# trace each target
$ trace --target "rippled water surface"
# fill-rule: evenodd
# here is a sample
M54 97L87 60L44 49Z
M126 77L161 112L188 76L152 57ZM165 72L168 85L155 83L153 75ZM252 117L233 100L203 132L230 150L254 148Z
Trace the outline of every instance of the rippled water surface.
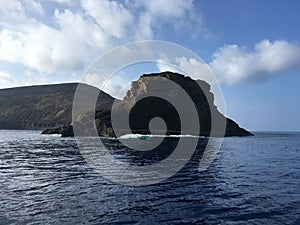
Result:
M36 131L0 131L0 224L193 224L300 224L300 133L256 133L254 137L232 138L225 138L221 149L212 165L205 171L199 172L197 167L192 164L164 182L148 186L136 187L131 187L115 184L105 179L86 163L79 151L73 138L62 138L55 136L42 136ZM118 149L115 140L104 140L111 149ZM116 171L116 175L122 171Z

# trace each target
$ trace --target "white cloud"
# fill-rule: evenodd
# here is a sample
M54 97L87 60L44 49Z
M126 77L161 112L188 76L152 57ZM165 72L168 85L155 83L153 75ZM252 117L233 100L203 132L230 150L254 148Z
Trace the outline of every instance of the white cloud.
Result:
M50 83L49 76L48 78L45 74L38 72L30 70L26 70L25 73L24 73L27 79L26 80L26 85L34 85L35 83L44 84Z
M2 27L11 27L16 26L19 24L23 24L26 19L25 15L25 11L22 5L22 3L16 0L7 1L3 0L0 0L0 23Z
M300 68L300 47L296 45L283 40L279 40L272 42L268 40L263 40L255 45L254 49L250 51L248 49L234 45L226 45L216 51L213 55L213 60L210 64L214 73L216 74L220 82L225 82L229 84L234 84L246 81L252 81L263 80L272 75L276 74L296 68Z
M136 35L137 38L139 38L144 34L143 38L147 38L149 39L153 37L153 30L161 28L166 24L170 27L172 27L177 30L181 29L180 32L187 29L187 27L193 28L193 35L198 34L201 29L202 32L202 18L199 12L196 11L194 7L193 0L176 0L178 1L170 0L152 0L150 1L139 1L137 4L135 1L135 5L141 12L138 21L138 29Z
M98 25L104 30L109 33L114 37L119 38L123 38L126 34L133 22L134 17L130 11L120 2L104 0L100 1L90 0L82 0L82 5L87 14L94 18Z
M171 19L173 18L184 17L184 15L188 12L192 13L193 11L193 1L191 0L176 0L178 1L170 0L163 0L165 1L159 0L152 0L150 1L143 1L144 5L144 6L147 10L146 11L150 13L148 14L155 15L159 20L159 18L164 17Z
M101 74L93 73L88 73L84 75L83 82L90 85L97 87L103 91L110 94L112 96L116 98L122 99L130 88L131 81L124 76L124 74L119 74L121 73L115 74L113 74L115 75L108 78L105 78L108 76L102 76Z
M73 0L52 0L50 1L56 2L60 4L70 4L75 1Z
M181 57L176 60L178 64L179 68L180 68L188 74L192 74L191 75L193 79L198 79L203 80L207 82L212 85L215 84L216 80L214 77L212 72L211 71L209 66L205 63L194 58L186 59L185 57Z
M106 1L87 0L82 1L54 0L61 5L52 3L52 8L45 10L42 6L41 1L35 0L12 0L10 1L0 0L0 60L22 65L30 69L34 69L44 73L53 73L80 72L93 60L108 50L122 43L130 41L153 38L157 30L163 29L162 24L168 24L171 28L176 29L180 21L194 23L199 23L195 16L196 12L192 0L185 1L181 0L177 1Z
M204 80L213 86L216 82L220 83L235 84L248 81L259 81L264 80L271 76L276 75L289 70L300 68L300 47L296 45L283 40L279 40L272 42L268 40L263 40L255 45L254 49L252 51L237 45L226 45L218 49L213 55L213 61L207 64L194 58L188 58L182 57L176 59L173 65L160 62L157 63L157 68L161 71L170 71L182 73L183 72L195 79L199 79ZM168 59L163 61L168 62Z
M203 80L212 85L213 85L218 82L217 81L216 77L214 77L209 65L195 58L191 58L181 57L180 58L176 58L174 63L169 65L168 60L160 60L160 58L156 64L156 65L160 72L168 71L175 72L183 74L185 74L196 80Z
M13 63L18 63L37 70L48 73L55 72L75 71L82 69L86 62L99 55L99 51L103 51L110 47L109 39L100 28L91 23L82 13L74 13L69 10L62 10L64 11L55 10L54 17L58 27L57 29L54 28L33 20L29 23L16 31L12 29L2 29L0 32L0 60L7 61Z
M140 16L135 35L135 37L137 40L144 39L149 39L153 38L153 31L151 26L152 21L151 20L151 16L147 13Z
M16 83L16 79L10 74L4 71L0 71L0 86L6 85L10 85Z
M43 8L41 4L38 0L22 0L23 3L26 9L27 10L31 12L33 12L39 14L43 14L44 12Z
M158 62L156 64L157 67L160 72L170 71L173 72L180 73L182 74L183 73L182 69L181 71L179 67L178 69L178 66L167 63L162 61L161 60L161 63L159 59Z

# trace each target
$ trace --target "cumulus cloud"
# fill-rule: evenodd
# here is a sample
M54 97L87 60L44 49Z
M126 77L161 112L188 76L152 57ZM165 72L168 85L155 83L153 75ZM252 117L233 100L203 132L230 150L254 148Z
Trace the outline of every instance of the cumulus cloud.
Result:
M153 0L151 1L144 1L144 6L148 9L147 11L151 14L155 15L158 17L163 16L171 18L182 17L187 11L192 12L193 10L193 1L191 0L177 0L179 1L167 0L162 1L160 0Z
M179 68L180 68L188 74L192 74L191 75L193 79L198 79L203 80L209 83L210 84L215 84L216 81L215 78L212 73L209 66L205 63L204 62L194 58L186 59L185 57L181 57L176 60L178 63Z
M159 60L158 61L156 64L157 67L160 72L170 71L173 72L179 73L183 73L185 72L181 70L177 65L173 65L165 62L163 62Z
M53 20L56 24L56 27L52 27L32 19L26 17L24 13L19 14L8 19L16 21L22 21L20 25L16 24L14 28L8 27L0 31L0 60L21 64L29 68L37 69L38 71L50 73L55 72L75 71L80 69L84 66L86 61L98 55L99 50L105 50L110 47L108 38L101 28L92 23L80 12L75 13L67 9L61 11L57 10L54 11ZM23 5L18 4L12 5L12 9L17 5L16 12L24 12Z
M272 42L268 40L263 40L255 44L253 51L244 47L240 47L237 45L226 45L218 49L212 56L213 60L208 64L195 58L184 58L186 57L177 58L173 63L168 65L168 59L164 60L167 63L163 63L158 60L157 67L161 72L166 71L170 71L184 73L191 76L192 78L204 80L213 86L216 83L238 84L242 82L260 81L265 80L270 77L294 69L300 69L300 47L296 45L283 40L279 40Z
M153 38L155 31L160 30L162 21L175 29L179 21L198 23L197 17L191 17L197 13L191 0L185 1L181 0L177 1L131 1L85 0L80 1L54 0L49 10L45 10L43 7L44 2L35 0L12 0L10 1L0 1L0 60L23 65L30 69L35 69L41 72L50 73L79 72L98 56L121 43L143 39Z
M165 1L157 0L150 1L143 1L135 2L133 5L138 8L140 12L138 21L138 29L136 35L137 38L143 37L148 39L153 38L153 31L159 28L163 25L168 24L172 27L176 29L185 29L188 27L193 27L194 35L198 33L202 28L202 19L200 14L196 11L194 7L193 0L179 0L175 1L171 0L163 0ZM127 1L132 3L135 1ZM188 23L191 26L187 26Z
M270 76L296 68L300 68L300 47L296 45L283 40L277 40L273 42L267 40L263 40L256 44L252 51L237 45L226 45L217 50L213 55L213 60L210 64L211 68L218 78L220 82L225 82L229 84L235 84L247 81L258 81L266 79Z
M195 58L177 57L173 63L168 63L168 60L164 60L164 61L159 59L156 65L160 72L168 71L186 74L187 75L194 79L199 80L203 80L212 85L216 84L217 83L217 79L212 72L209 65L207 64L203 61Z

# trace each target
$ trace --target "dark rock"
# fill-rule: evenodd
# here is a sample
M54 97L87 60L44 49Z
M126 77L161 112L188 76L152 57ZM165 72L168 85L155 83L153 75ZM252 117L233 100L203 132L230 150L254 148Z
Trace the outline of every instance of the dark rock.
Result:
M72 125L66 125L68 126L63 126L59 127L49 128L41 132L43 133L40 134L60 134L62 138L63 137L72 137L74 136L73 127Z
M235 122L230 119L227 118L227 123L225 136L252 136L254 135L245 129L240 127L239 126L236 122Z
M204 81L200 80L194 80L181 74L169 72L144 74L136 81L132 82L131 88L126 95L114 112L117 118L124 119L126 114L131 113L129 118L130 128L132 133L146 134L150 134L149 123L153 117L159 117L163 119L166 124L167 128L166 134L171 135L182 134L188 134L206 136L247 136L252 134L239 126L238 124L222 115L214 104L214 97L210 90L210 85ZM186 104L186 99L181 97L180 92L172 83L174 83L184 90L193 102L199 116L200 130L193 130L192 128L198 118L194 114L189 115L189 128L185 131L181 126L181 119L174 105L182 104ZM222 128L212 130L212 119L219 124L224 124L224 130L222 134ZM131 132L121 126L116 128L121 135ZM152 130L152 134L162 134L161 130ZM169 102L162 97L158 96L167 96L171 102ZM97 117L100 121L102 117Z

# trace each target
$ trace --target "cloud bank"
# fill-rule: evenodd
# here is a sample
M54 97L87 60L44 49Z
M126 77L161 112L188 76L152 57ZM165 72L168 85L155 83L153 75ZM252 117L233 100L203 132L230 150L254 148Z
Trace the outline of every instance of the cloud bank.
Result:
M24 78L26 78L26 70L42 75L44 81L54 75L78 74L97 57L118 45L132 41L159 38L160 32L170 31L184 33L189 29L189 34L203 32L203 21L200 14L192 0L153 0L149 1L145 0L138 1L130 0L121 1L97 0L53 0L49 1L27 0L13 0L7 1L1 0L0 5L0 61L24 66ZM210 75L211 71L215 74L217 82L231 84L261 81L290 70L300 68L300 46L284 40L262 40L254 45L252 49L234 44L222 46L213 53L211 62L206 64L193 58L177 58L175 64L178 68L171 67L166 64L157 63L159 71L164 71L168 70L180 72L184 71L188 74L193 74L195 79L203 79L210 83L216 82ZM15 84L17 79L2 69L1 82L8 84ZM92 75L85 81L91 83L96 77ZM117 91L116 85L110 88Z
M263 40L254 45L254 50L249 50L243 47L239 47L238 45L226 45L218 49L213 55L213 61L209 64L220 82L224 82L230 84L236 84L248 81L259 81L264 80L271 76L291 70L300 68L300 47L296 45L283 40L277 40L273 42L267 40Z
M12 63L20 64L28 68L37 70L40 72L51 73L76 72L81 70L88 64L96 58L108 50L120 44L135 40L156 38L154 34L161 29L162 23L167 24L173 30L179 28L186 29L184 23L201 24L200 17L195 16L196 12L192 0L163 1L159 0L147 1L135 1L129 0L125 1L91 0L74 1L58 0L46 3L41 1L16 0L0 1L0 60ZM48 8L44 8L47 4Z
M219 83L224 83L233 85L245 82L258 82L263 81L274 75L279 75L282 73L295 69L300 69L300 48L298 45L282 40L277 40L273 42L267 40L263 40L255 44L254 49L250 50L244 47L240 47L237 45L225 45L213 53L211 62L207 64L194 58L185 59L185 57L177 58L176 63L172 66L158 62L157 67L161 72L166 71L180 72L184 71L185 73L190 75L195 79L201 79L206 81L212 85L217 81ZM216 79L212 79L212 73L215 78Z

